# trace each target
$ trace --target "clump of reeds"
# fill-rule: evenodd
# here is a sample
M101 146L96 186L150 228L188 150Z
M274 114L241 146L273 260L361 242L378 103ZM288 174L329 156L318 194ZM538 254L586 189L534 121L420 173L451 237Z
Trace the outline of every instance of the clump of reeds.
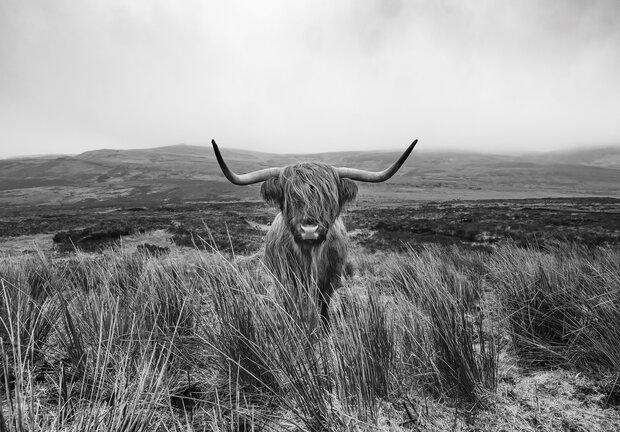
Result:
M497 289L505 315L509 323L514 347L523 361L541 366L566 364L598 366L620 371L620 325L620 253L612 248L592 249L569 243L558 243L543 250L533 249L523 249L507 246L500 247L493 255L487 266Z
M422 341L414 345L417 349L417 363L428 365L425 372L416 365L416 373L426 376L426 386L434 388L435 394L458 398L464 398L476 403L486 401L487 396L494 391L497 384L498 352L496 335L490 321L486 320L484 308L477 303L481 295L479 268L469 268L458 264L466 259L453 249L447 250L432 246L428 246L418 251L411 249L405 254L396 258L392 267L392 280L402 297L410 302L417 310L408 314L410 322L417 318L418 323L412 323L413 333L406 341L412 346L412 339L422 337Z
M155 406L165 406L170 386L177 381L184 337L192 334L193 316L191 308L185 306L188 299L186 285L172 277L177 271L174 265L128 255L93 258L77 254L73 259L54 262L42 255L33 259L4 259L0 279L0 337L2 341L2 382L0 386L6 395L7 408L0 426L12 430L59 430L70 426L76 430L150 430L159 420ZM133 278L117 278L126 266Z

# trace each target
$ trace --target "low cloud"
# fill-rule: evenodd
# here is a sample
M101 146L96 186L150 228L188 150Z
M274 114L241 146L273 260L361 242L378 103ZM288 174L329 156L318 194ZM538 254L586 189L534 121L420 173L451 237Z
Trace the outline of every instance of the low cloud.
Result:
M613 1L388 1L216 2L110 1L74 2L66 0L29 2L7 0L0 5L0 121L4 144L0 156L32 153L73 153L101 147L130 148L185 143L203 145L215 137L224 146L279 152L398 148L419 137L426 148L457 148L497 152L553 149L568 146L620 143L620 30L612 20L620 14L620 3Z

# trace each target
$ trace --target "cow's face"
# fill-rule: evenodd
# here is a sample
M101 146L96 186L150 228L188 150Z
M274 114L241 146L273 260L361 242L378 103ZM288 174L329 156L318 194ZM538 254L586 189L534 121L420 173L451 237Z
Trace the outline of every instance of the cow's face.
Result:
M334 168L326 165L315 163L303 163L283 168L279 177L269 179L262 184L261 193L264 199L279 206L285 221L296 242L302 245L310 246L319 244L324 241L331 226L339 215L345 204L355 199L357 192L357 185L349 179L341 179Z

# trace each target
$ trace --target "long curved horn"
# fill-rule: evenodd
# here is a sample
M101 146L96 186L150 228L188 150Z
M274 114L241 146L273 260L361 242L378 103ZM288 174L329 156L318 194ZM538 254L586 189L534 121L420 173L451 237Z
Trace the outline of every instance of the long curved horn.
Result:
M383 171L375 172L351 168L341 167L336 168L341 178L348 178L354 180L365 182L372 182L376 183L385 181L392 177L399 169L403 164L419 140L415 139L407 149L393 165Z
M268 168L251 172L246 174L239 175L231 171L227 166L223 159L223 158L216 143L213 139L212 143L215 154L222 171L227 179L232 183L238 185L248 185L264 181L272 177L278 177L280 173L281 168L278 167Z

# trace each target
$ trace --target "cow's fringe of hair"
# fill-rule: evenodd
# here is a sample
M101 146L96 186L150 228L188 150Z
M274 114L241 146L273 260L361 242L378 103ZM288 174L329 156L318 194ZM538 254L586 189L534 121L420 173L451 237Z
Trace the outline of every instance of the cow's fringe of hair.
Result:
M316 163L304 163L284 168L281 176L285 190L284 196L293 202L288 204L296 207L301 206L308 217L313 218L322 224L328 225L332 223L340 212L339 195L339 177L336 170L332 166Z

